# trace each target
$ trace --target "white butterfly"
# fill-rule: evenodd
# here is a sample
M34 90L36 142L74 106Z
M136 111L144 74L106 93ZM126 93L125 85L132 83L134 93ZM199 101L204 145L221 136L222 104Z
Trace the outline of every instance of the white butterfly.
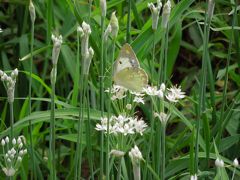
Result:
M148 76L146 72L141 68L140 67L139 62L133 50L130 45L126 43L121 49L118 57L114 64L113 79L115 83L116 84L124 87L128 89L136 92L140 92L147 86L148 82Z

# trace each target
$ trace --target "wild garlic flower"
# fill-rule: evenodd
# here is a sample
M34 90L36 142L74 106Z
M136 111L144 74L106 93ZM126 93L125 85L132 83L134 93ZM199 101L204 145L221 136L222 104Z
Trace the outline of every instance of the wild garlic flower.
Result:
M143 97L137 96L135 96L133 100L133 102L145 104Z
M100 0L100 4L101 14L104 18L105 16L106 18L107 6L106 0Z
M15 89L16 79L18 75L18 70L16 67L16 69L12 71L11 75L9 76L4 72L0 70L0 74L1 80L5 83L7 92L8 100L9 103L13 103L14 101L14 93Z
M52 58L52 62L55 67L57 64L59 55L62 42L62 37L61 35L57 36L56 37L53 33L51 37L53 42Z
M91 62L92 58L93 58L94 52L92 48L93 47L89 47L89 37L91 33L91 29L89 24L87 24L84 20L81 27L80 25L77 30L80 32L81 40L81 53L83 60L83 67L82 65L83 74L84 74L88 75Z
M157 6L156 6L152 3L148 3L148 7L150 10L152 14L152 29L155 30L157 29L159 17L160 12L162 7L162 3L161 0L157 0Z
M117 12L114 11L111 16L110 22L111 28L111 33L113 38L115 39L117 37L119 29L119 25L118 20L115 13Z
M109 154L114 156L117 157L123 157L125 154L125 152L118 150L114 149L113 148Z
M154 116L155 118L159 118L160 122L165 125L166 125L170 117L171 116L164 113L165 112L157 113L155 111Z
M170 87L172 88L167 89L168 91L167 95L166 93L166 98L171 102L175 103L179 101L177 100L183 99L185 96L185 92L183 92L181 91L181 87L179 86L180 87L174 86Z
M28 150L22 147L25 145L26 141L24 136L19 136L17 139L13 138L11 143L9 142L9 138L7 137L1 140L1 143L3 151L3 156L4 160L2 162L3 165L2 170L4 171L5 175L9 177L14 176L20 165L25 154L26 155Z
M148 86L147 88L143 88L143 90L147 95L152 96L158 96L159 98L163 98L163 91L161 89L157 89L157 87L156 86L152 87L153 86Z
M237 158L235 158L233 162L233 166L236 167L240 166L239 165L239 162Z
M222 160L218 158L215 160L215 163L216 167L224 167L224 163L223 160Z
M113 100L119 100L125 98L123 97L127 97L126 96L127 89L121 86L117 85L114 84L111 89L111 93L110 91L111 95L112 93L111 100L115 101ZM109 88L104 91L109 93L110 90Z
M36 16L34 4L33 5L32 0L30 0L29 7L30 17L33 24L35 21Z
M161 26L165 29L166 29L168 24L171 11L171 1L169 0L164 4L163 8L162 17L162 22Z
M143 120L141 119L138 120L135 116L135 118L124 116L126 115L121 115L117 116L114 116L110 117L109 122L109 133L115 135L122 134L125 136L134 134L138 133L143 136L143 132L146 130L147 126ZM101 123L96 124L96 128L94 128L98 131L105 131L103 132L107 133L107 126L108 120L105 116L104 118L101 118Z
M197 180L197 175L195 174L196 175L191 175L190 180Z
M134 148L133 147L129 153L129 157L130 157L133 164L138 164L141 162L139 161L143 159L142 154L138 147L135 145Z

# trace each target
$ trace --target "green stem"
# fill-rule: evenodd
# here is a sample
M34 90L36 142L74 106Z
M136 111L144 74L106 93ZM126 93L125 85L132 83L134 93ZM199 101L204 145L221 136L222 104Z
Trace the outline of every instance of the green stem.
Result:
M164 180L165 178L165 143L166 129L166 124L164 123L162 123L162 151L161 166L161 180Z
M202 117L202 112L204 112L205 108L205 100L206 86L206 82L207 64L208 43L209 39L210 25L208 21L207 14L205 17L204 34L203 47L204 47L203 51L202 62L201 79L200 84L198 109L197 114L196 134L195 147L195 169L195 174L199 173L198 172L198 161L199 143L200 125L200 121Z
M164 73L164 59L165 43L166 29L163 29L162 38L161 43L162 41L161 46L160 55L159 62L160 66L158 70L158 84L161 84L162 83L164 78L163 79Z
M130 43L131 39L130 33L131 29L131 0L128 0L128 10L127 25L126 40L127 43Z
M52 78L51 83L52 88L51 99L51 109L50 126L50 159L50 172L51 180L55 180L56 179L56 175L55 156L55 80L52 80L56 78L54 77L50 77ZM53 76L57 73L54 73L58 70L57 69L55 65L52 70L52 74Z
M92 136L91 128L90 111L90 105L89 100L90 102L89 93L89 88L88 84L87 82L86 88L87 89L86 94L87 98L86 103L87 117L86 134L86 142L88 142L87 144L87 148L88 158L90 169L91 175L91 179L94 180L93 164L92 151L91 144L92 146L92 141L91 134ZM86 83L88 80L88 79L86 76Z
M13 127L14 121L13 106L13 102L9 102L10 110L10 140L11 142L14 136L14 132Z
M29 98L28 96L29 104L29 115L31 115L32 104L31 100L32 94L32 78L33 62L33 52L34 36L34 22L32 22L31 31L31 54L30 65L30 69L29 86ZM32 133L33 131L32 121L30 119L29 124L29 130L30 144L30 148L31 150L30 155L32 160L33 176L31 172L31 178L32 180L34 176L34 179L37 179L36 175L35 160L34 154L33 141Z
M117 180L121 180L121 166L122 158L121 156L119 160L118 169Z
M103 117L104 111L104 80L103 76L104 70L104 58L103 60L104 53L104 31L105 17L101 16L101 51L100 68L100 103L101 117ZM100 176L102 179L103 175L103 171L104 151L104 132L101 132L101 146L100 163ZM107 175L108 168L108 164L107 162L106 164L106 173ZM108 160L106 161L108 162Z
M85 98L86 92L86 88L88 85L88 75L84 74L83 75L83 85L82 98L81 96L82 100L81 104L82 108L81 106L80 126L80 130L79 147L79 152L80 158L79 156L78 167L79 165L78 169L79 175L77 179L80 180L81 178L81 171L82 167L81 169L82 155L83 147L83 143L80 143L80 140L83 139L83 132L84 116L84 112L85 112L84 110L86 106L85 105L84 96Z
M234 169L231 180L235 180L234 179L236 168L234 166Z

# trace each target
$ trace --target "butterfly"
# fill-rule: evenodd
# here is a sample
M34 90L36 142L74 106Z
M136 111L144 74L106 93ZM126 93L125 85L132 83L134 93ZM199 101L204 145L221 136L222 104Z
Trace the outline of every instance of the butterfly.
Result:
M113 81L118 85L125 87L125 88L135 92L140 92L144 89L143 88L147 86L148 82L148 76L146 72L141 68L138 60L135 53L134 52L130 45L126 43L122 47L120 51L120 53L117 59L114 63L113 68Z

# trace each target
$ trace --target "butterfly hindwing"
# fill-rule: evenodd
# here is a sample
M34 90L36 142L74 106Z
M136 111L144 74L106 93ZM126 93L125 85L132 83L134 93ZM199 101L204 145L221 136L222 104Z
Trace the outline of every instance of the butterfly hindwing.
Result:
M148 82L148 77L146 73L143 69L139 68L129 67L120 71L116 74L114 76L114 82L118 85L122 86L130 90L137 92L141 92L143 88L147 86Z

